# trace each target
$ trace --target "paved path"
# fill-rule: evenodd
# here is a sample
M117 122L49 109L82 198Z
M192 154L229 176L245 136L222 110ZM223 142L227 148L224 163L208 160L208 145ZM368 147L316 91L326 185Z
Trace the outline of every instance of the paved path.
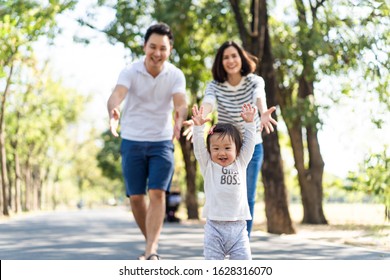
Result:
M86 210L66 212L41 213L36 215L16 218L6 221L0 221L0 259L5 260L128 260L135 259L143 250L143 239L130 213L121 208L113 208L102 210ZM254 232L251 241L253 260L311 260L390 260L390 253L349 246L344 246L301 239L294 235L284 236L271 235L263 232ZM177 224L165 224L160 240L159 252L164 260L202 260L203 227L201 225Z

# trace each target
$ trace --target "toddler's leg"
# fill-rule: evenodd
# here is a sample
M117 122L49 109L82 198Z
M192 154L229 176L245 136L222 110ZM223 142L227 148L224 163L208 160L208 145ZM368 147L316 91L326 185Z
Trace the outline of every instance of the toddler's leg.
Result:
M215 228L212 221L207 220L207 221L204 227L204 256L206 260L224 260L225 256L224 251L222 240L218 230Z
M231 249L229 250L230 260L252 260L250 244L247 230L246 229L246 222L243 223L238 223L232 224L233 226L231 229L231 238L234 239L234 243L232 245Z

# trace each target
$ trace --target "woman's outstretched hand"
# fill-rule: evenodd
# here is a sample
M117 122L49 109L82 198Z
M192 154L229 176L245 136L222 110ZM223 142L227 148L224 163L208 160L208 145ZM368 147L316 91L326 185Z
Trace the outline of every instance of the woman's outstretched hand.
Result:
M277 108L273 106L266 111L261 114L261 118L260 129L261 132L264 128L268 134L274 131L274 129L273 125L277 126L277 121L273 119L271 115L276 109Z

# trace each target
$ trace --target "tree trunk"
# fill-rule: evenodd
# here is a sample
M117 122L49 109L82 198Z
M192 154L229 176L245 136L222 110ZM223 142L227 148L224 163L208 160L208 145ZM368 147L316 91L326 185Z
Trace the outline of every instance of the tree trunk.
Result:
M39 209L39 204L38 200L39 194L39 188L40 180L39 167L36 165L34 165L32 169L32 209L35 211Z
M2 192L2 188L1 186L0 188L0 209L4 208L3 207L3 197ZM0 175L0 185L2 186L2 180ZM3 214L2 211L0 211L0 216L4 215Z
M264 153L264 161L262 169L262 175L264 187L265 201L265 209L267 220L267 231L271 233L282 234L291 234L295 233L290 216L288 208L286 188L284 180L283 166L280 149L277 128L273 133L263 137ZM268 18L265 0L252 0L251 13L252 11L252 30L248 33L246 27L247 21L243 19L238 0L230 0L231 5L234 12L243 46L246 50L259 58L260 66L257 73L264 78L268 107L277 105L276 100L276 91L275 74L273 66L273 59L268 28ZM276 120L276 114L272 115Z
M29 160L27 160L25 167L25 194L24 209L25 211L29 211L32 210L32 200L31 193L32 185L31 174L31 170L29 162Z
M316 126L319 121L317 109L313 103L314 97L314 82L316 74L314 70L314 57L309 53L313 51L312 47L300 40L301 48L302 52L301 56L303 69L298 81L298 100L294 102L291 96L291 88L289 93L283 95L282 106L282 114L285 109L293 109L297 110L297 119L286 121L292 145L296 169L297 169L304 213L302 222L312 224L326 224L327 222L322 208L323 192L322 183L324 163L321 155ZM311 22L307 18L307 10L302 0L296 0L295 2L298 14L298 23L299 29L297 35L298 38L306 38L310 40L315 32L316 20L316 12L319 7L323 5L324 1L317 1L314 6L310 3L311 9ZM306 165L305 161L306 157L309 161ZM307 144L307 148L305 148L305 139Z
M188 219L199 219L198 203L197 199L196 184L196 168L197 170L196 160L193 151L193 146L191 142L186 140L186 139L183 135L179 140L185 164L186 174L187 189L186 194L185 201L187 209Z
M6 217L7 216L9 215L8 202L8 177L6 163L6 152L5 145L4 132L3 125L1 125L0 132L0 146L1 152L0 150L1 166L1 171L2 193L3 209L3 213Z
M320 152L320 146L319 146L317 130L307 126L306 130L309 155L309 170L308 174L310 174L308 179L313 189L309 191L311 191L316 198L312 201L309 202L310 209L314 208L315 215L315 219L312 219L304 215L302 223L309 223L326 224L328 223L325 217L322 205L323 199L323 180L324 162L322 156ZM304 214L305 212L305 204L304 206Z
M267 220L267 228L268 232L278 234L291 234L295 233L290 216L287 203L287 198L284 180L282 161L280 154L280 149L276 132L272 134L265 136L263 144L265 153L264 156L264 162L262 170L262 174L264 187L265 201L265 209Z
M10 72L8 76L5 89L2 95L1 103L0 122L0 152L1 174L2 191L3 209L3 213L6 217L9 215L8 192L8 182L7 165L6 158L5 135L5 108L7 96L9 91L9 87L11 82L11 78L13 73L13 66L10 67Z
M15 186L14 200L15 206L15 213L17 213L21 212L22 209L21 204L21 180L20 163L19 156L17 152L17 151L16 147L14 150L15 178L14 186ZM14 146L17 147L17 145Z
M304 214L302 222L312 224L328 224L324 214L322 205L323 195L322 178L323 180L324 162L320 150L317 131L315 123L309 122L306 126L306 133L307 149L309 160L308 168L306 169L304 165L304 160L303 151L300 158L296 159L301 161L299 170L297 167L299 182L300 182ZM303 99L312 100L314 95L313 88L313 82L307 81L303 75L299 81L298 96ZM302 148L303 146L303 139L302 137L296 141L300 141ZM310 115L316 115L315 108L309 109L314 111ZM300 126L299 128L302 134L302 129Z

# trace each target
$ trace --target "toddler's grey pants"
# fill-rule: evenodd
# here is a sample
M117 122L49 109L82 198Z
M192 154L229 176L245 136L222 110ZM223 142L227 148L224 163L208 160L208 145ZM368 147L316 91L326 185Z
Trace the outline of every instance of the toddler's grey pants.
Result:
M226 258L233 260L252 260L248 233L246 227L246 221L223 221L207 220L204 228L205 232L204 241L204 256L206 260L222 260Z

